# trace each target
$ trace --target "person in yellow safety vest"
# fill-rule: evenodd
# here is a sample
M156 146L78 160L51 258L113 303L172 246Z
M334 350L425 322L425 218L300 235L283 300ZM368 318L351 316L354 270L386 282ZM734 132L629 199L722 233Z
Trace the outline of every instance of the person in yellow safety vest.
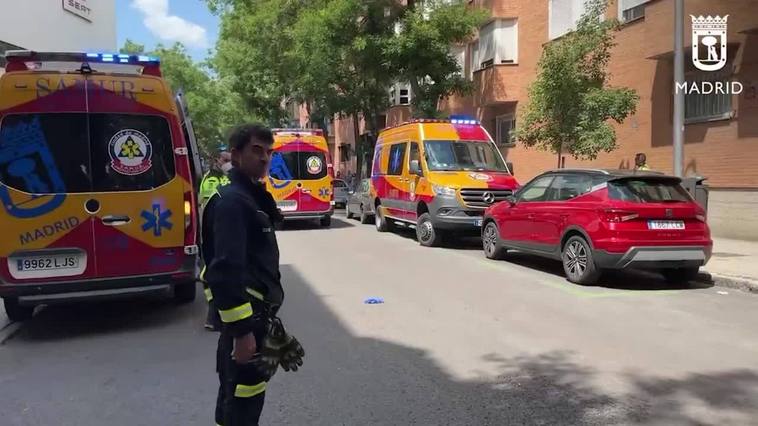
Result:
M231 155L226 148L222 146L217 154L214 158L211 168L204 176L201 183L199 197L203 207L214 193L219 185L227 185L230 181L227 173L232 169L231 159Z
M225 146L222 146L214 158L211 168L204 176L200 186L201 216L202 217L208 200L216 193L218 187L231 183L228 174L232 167L231 159L231 155ZM219 331L220 327L220 319L217 311L214 306L212 292L205 281L205 277L206 266L204 266L200 275L200 278L203 283L205 296L208 303L208 310L204 327L208 330L213 331Z
M647 171L650 170L646 162L646 155L643 153L637 153L635 157L635 170L643 171Z

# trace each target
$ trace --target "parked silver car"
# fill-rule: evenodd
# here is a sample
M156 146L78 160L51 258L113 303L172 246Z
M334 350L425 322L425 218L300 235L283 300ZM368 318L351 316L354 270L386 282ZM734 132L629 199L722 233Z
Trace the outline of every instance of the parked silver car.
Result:
M333 182L334 200L336 208L345 208L348 198L348 187L347 183L343 180L339 179L334 179Z
M350 190L346 208L346 215L348 219L354 216L354 215L360 218L361 223L365 224L373 222L374 210L371 203L370 192L370 179L363 179L354 191Z

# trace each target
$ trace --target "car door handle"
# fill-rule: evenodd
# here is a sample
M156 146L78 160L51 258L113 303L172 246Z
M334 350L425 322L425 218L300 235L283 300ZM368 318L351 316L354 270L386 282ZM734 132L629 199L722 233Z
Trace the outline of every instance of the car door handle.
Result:
M101 219L103 224L111 226L119 226L127 224L131 221L130 217L125 215L109 215L105 216Z

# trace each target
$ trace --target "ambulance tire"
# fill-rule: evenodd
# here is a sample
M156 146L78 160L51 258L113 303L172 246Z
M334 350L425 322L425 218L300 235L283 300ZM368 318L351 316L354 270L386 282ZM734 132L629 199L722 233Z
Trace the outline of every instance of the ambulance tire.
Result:
M176 284L174 287L174 300L178 303L189 303L194 301L196 297L196 282L190 282L188 283Z
M327 228L331 227L331 216L325 216L320 219L320 226L323 227Z
M34 306L21 306L17 298L8 298L4 298L4 305L6 312L7 317L13 322L19 322L31 319L33 315L35 308Z
M442 245L444 236L442 232L434 227L429 213L423 213L418 219L416 227L417 240L422 246L429 247L437 247Z
M384 216L382 212L381 205L377 205L376 209L375 218L375 226L378 232L388 232L392 231L393 227L393 223Z

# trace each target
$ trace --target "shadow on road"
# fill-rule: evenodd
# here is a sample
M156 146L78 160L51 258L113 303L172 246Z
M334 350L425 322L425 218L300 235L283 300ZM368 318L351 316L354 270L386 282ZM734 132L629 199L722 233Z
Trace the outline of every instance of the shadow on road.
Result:
M90 303L86 302L48 306L38 310L33 318L25 322L21 330L10 340L14 344L21 344L33 342L45 342L82 337L94 337L98 335L110 335L116 333L154 331L161 328L176 326L177 322L193 320L196 316L202 293L199 294L195 304L177 305L171 298L157 297L148 297ZM198 318L197 326L202 326L202 320Z
M710 374L696 374L674 380L632 375L626 378L632 391L616 394L604 392L593 385L596 373L592 367L580 364L571 353L561 351L508 358L493 354L483 356L483 361L495 364L500 373L495 379L459 380L449 374L424 350L376 338L357 336L331 312L307 281L295 268L287 266L282 270L289 294L282 314L289 329L303 342L306 349L305 368L296 374L280 373L273 381L264 416L265 424L453 424L457 425L596 424L702 424L725 420L748 422L758 416L758 372L751 370L733 370ZM364 305L361 314L381 321L381 310L391 310L391 300L383 305ZM414 318L408 318L410 328Z

